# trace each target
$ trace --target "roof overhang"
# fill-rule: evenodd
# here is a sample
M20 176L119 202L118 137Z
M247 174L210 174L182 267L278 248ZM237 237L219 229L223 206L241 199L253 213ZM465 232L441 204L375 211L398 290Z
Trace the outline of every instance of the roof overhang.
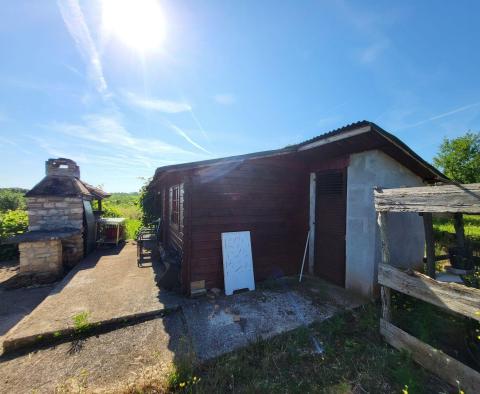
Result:
M338 154L375 149L380 149L429 182L445 182L449 179L437 169L423 159L398 138L371 122L360 121L329 132L295 145L280 149L216 159L173 165L158 168L155 173L155 178L162 174L230 163L296 153L306 153L317 149L322 152L338 150Z

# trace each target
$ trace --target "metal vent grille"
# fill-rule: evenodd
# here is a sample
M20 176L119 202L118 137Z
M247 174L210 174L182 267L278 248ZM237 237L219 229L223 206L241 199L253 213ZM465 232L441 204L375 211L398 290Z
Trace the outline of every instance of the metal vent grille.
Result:
M330 172L323 174L317 174L317 193L325 195L343 195L344 185L343 172L334 173Z

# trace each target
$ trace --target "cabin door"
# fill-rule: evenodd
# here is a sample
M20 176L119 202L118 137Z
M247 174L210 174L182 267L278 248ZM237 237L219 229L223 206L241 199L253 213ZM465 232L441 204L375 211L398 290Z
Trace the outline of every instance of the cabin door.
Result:
M346 170L332 170L316 173L316 180L315 224L315 260L314 268L315 274L337 285L345 287L345 247L346 225Z

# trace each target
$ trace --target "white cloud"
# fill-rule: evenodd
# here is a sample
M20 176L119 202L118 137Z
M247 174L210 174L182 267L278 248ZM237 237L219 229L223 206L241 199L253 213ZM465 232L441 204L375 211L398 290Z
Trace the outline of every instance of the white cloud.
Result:
M404 129L419 126L426 123L437 120L442 119L449 116L475 108L480 106L480 102L475 102L449 111L438 114L422 120L415 123L406 125L400 128L400 129Z
M77 47L87 66L88 76L93 83L97 91L105 97L109 97L107 85L103 74L103 70L99 54L91 36L90 31L85 21L84 15L79 4L78 0L58 0L58 6L64 22Z
M190 152L157 139L153 139L137 138L131 135L117 118L112 116L95 114L89 115L83 117L83 123L78 124L55 122L50 125L50 129L67 135L86 140L104 144L112 149L123 148L129 151L140 152L151 154L189 154Z
M179 101L165 100L148 97L143 97L131 92L126 92L126 90L123 94L127 101L131 104L135 106L149 110L172 114L185 112L189 112L192 110L191 105L183 101Z
M222 94L217 94L213 96L213 98L218 104L225 105L230 105L236 102L236 98L233 94L229 93L220 93Z
M194 141L186 134L186 132L177 126L169 122L165 122L170 129L174 131L183 138L191 144L200 150L208 154L212 154L209 151Z

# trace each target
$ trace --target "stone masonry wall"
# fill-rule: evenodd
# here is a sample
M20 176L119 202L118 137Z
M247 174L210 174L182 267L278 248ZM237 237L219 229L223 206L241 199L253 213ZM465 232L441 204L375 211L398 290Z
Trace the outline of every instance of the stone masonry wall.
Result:
M67 238L63 239L62 238L63 259L63 263L68 267L72 267L83 258L84 252L84 248L83 237L80 233Z
M20 274L51 274L55 276L61 275L63 271L62 254L62 245L60 240L56 239L51 240L28 242L23 242L19 244L20 258Z
M27 197L27 208L29 216L29 231L42 230L54 230L67 227L74 228L83 229L83 203L81 197L47 197Z

